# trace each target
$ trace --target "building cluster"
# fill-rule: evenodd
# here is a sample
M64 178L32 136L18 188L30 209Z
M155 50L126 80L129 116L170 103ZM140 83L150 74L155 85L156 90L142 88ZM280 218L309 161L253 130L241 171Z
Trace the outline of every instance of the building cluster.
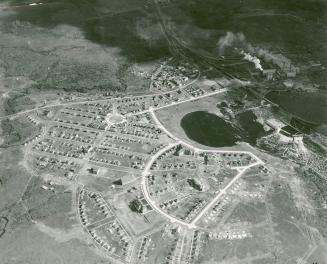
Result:
M158 196L166 194L166 193L171 191L173 190L173 186L169 185L171 186L165 186L161 187L159 186L161 185L157 186L150 191L150 195L153 196L159 197Z
M96 131L83 129L81 128L63 125L55 125L51 127L50 127L48 131L48 136L51 137L64 139L68 140L77 141L82 143L86 143L91 144L94 142L95 138L99 133Z
M178 103L196 98L201 96L208 95L218 92L216 91L223 88L220 87L213 90L211 87L191 85L189 87L179 88L175 90L165 92L157 94L133 97L128 97L114 100L114 104L118 113L127 117L134 116L138 114L142 114L150 108L159 108L169 106ZM90 120L94 123L97 121L103 121L103 116L94 114L92 119L89 112ZM65 120L62 116L63 122L66 122L66 118Z
M210 188L218 190L222 188L224 184L226 179L233 177L235 174L236 173L234 169L226 167L224 168L223 166L223 168L216 166L208 166L203 168L203 174L207 177L205 178Z
M139 250L137 256L138 259L141 260L145 261L147 258L148 252L151 245L152 239L149 237L144 237L141 241Z
M160 204L160 206L159 204L160 208L164 209L168 209L168 211L171 207L176 206L177 206L177 205L179 201L179 199L177 198L173 199L171 199Z
M90 157L90 161L92 161L98 163L104 163L110 165L116 166L120 166L121 165L121 161L116 159L107 158L106 160L106 158L96 157L92 156L94 157Z
M55 192L55 186L53 181L49 181L49 182L46 183L48 184L43 184L41 187L42 189L47 191L51 191Z
M130 146L126 145L121 145L114 142L115 141L106 140L105 142L103 141L100 146L103 148L107 148L119 150L125 151L129 151L131 148Z
M262 165L261 165L256 168L258 168L260 173L265 174L270 174L271 172L266 166Z
M294 78L300 72L300 68L292 64L291 60L286 57L282 54L278 54L272 53L268 51L259 50L259 51L258 55L262 57L267 63L272 64L273 67L279 67L276 69L277 68L263 69L261 70L262 74L268 79L266 80L274 80L277 78L281 77Z
M193 263L193 261L197 259L200 253L201 249L201 245L203 244L202 240L204 235L204 232L199 230L195 230L193 233L192 239L191 242L191 247L190 254L188 258L188 261L192 263Z
M42 134L38 134L38 135L33 136L35 137L30 138L24 142L24 146L27 146L28 145L36 142L41 138Z
M163 133L160 129L153 125L149 124L136 123L132 123L126 122L128 123L116 124L118 125L113 125L107 130L112 133L117 133L130 136L134 136L142 139L147 139L158 140L160 135Z
M257 191L249 192L243 191L239 193L238 192L238 196L242 199L249 200L254 200L256 202L262 201L265 196L265 194L261 191Z
M185 87L185 92L187 92L190 96L195 97L201 96L205 94L206 92L204 90L197 86L190 85L190 87L189 85L186 89Z
M231 202L231 198L228 196L224 196L224 198L217 202L204 216L203 220L205 224L209 224L214 222L218 222L219 219L227 209L229 206Z
M157 159L151 166L151 170L163 170L165 171L182 170L184 169L193 170L197 168L197 161L194 157L193 152L185 148L185 150L181 145L177 145L161 154Z
M144 164L144 163L148 157L148 156L140 153L132 152L126 149L126 147L124 148L118 148L110 146L108 148L102 147L94 147L91 152L96 153L100 153L107 154L111 156L115 156L126 159L135 160L137 160L135 162Z
M196 78L199 74L199 70L195 66L187 62L181 62L177 65L172 65L171 66L169 62L165 62L167 63L162 64L151 78L151 90L161 90L165 91L172 90L176 89L185 85L191 80Z
M118 149L106 148L100 147L96 147L92 149L92 155L90 158L91 161L106 163L110 165L119 166L127 168L139 169L143 169L145 165L146 157L144 154L134 153L129 151Z
M35 125L39 125L40 121L34 116L32 115L27 115L27 119L33 124Z
M116 219L104 225L102 225L89 231L89 232L96 242L102 246L107 252L113 256L118 258L126 262L130 262L134 246L132 239L117 219Z
M107 254L124 262L130 262L133 257L140 263L147 261L156 236L147 237L143 231L139 231L142 237L132 238L128 231L133 225L125 225L126 222L139 224L140 219L145 221L139 226L146 226L154 222L162 224L163 217L158 217L157 213L168 214L185 225L194 227L192 220L198 216L208 222L218 222L220 216L230 203L230 194L239 194L238 185L233 186L227 194L212 207L206 208L222 187L232 177L231 172L235 172L235 168L249 165L257 161L247 152L230 151L201 153L181 144L176 145L163 153L160 151L173 141L156 122L152 115L152 107L168 106L186 100L190 100L214 92L209 86L201 87L192 84L188 87L180 88L192 78L197 77L198 70L188 70L186 65L170 68L166 65L156 75L154 82L161 82L162 74L167 74L167 92L160 94L100 100L102 102L74 103L69 106L53 107L53 115L47 119L48 126L44 128L44 133L33 141L32 149L34 165L38 170L59 172L69 179L74 179L80 170L83 177L90 176L94 182L105 177L112 181L108 191L110 198L124 199L124 206L113 208L100 193L82 188L78 198L78 213L82 226L93 239ZM204 232L197 230L178 230L166 259L166 263L193 262L199 256ZM133 212L128 212L122 216L118 214L127 207L134 212L135 219L124 219L120 217L130 216ZM243 192L244 197L259 198L260 191L249 193ZM162 154L153 162L154 156L159 150ZM215 179L217 185L210 185L209 178ZM217 234L217 240L225 234ZM180 254L182 249L189 254ZM230 233L228 237L233 238L234 233ZM141 175L139 170L143 170L147 168ZM158 205L159 209L153 205Z
M129 114L133 114L144 111L148 109L150 105L150 101L147 96L140 96L131 98L133 97L124 98L117 100L116 101L117 112L118 112L123 115Z
M172 162L167 161L164 163L157 163L152 167L150 168L153 170L163 170L168 171L184 169L189 169L193 170L197 168L197 166L195 162L191 160L192 161L176 162L172 160L170 161Z
M39 171L49 172L54 173L58 176L63 176L71 180L74 176L74 174L78 169L81 166L73 161L69 161L69 160L52 157L46 156L42 156L36 155L34 161L34 168Z
M104 116L99 115L87 112L75 111L70 110L66 109L63 109L58 113L54 119L54 121L63 124L68 124L76 126L94 129L100 130L104 130L106 126L106 123L104 122L105 118Z
M39 152L43 152L61 156L76 158L81 158L88 152L91 147L90 145L75 144L75 143L64 141L64 142L53 140L55 139L48 138L44 138L33 145L33 150Z
M175 229L165 230L162 238L166 241L169 240L170 242L168 251L166 255L165 261L163 263L167 264L180 263L193 263L198 259L201 252L201 248L205 242L204 241L206 237L204 231L198 230L193 230L186 233L184 229L178 228L173 228Z
M150 197L157 202L162 210L187 223L191 222L205 206L214 194L218 193L229 180L234 177L236 173L235 169L241 167L245 167L258 161L250 153L237 151L215 152L194 152L182 145L177 145L162 153L152 164L150 168L151 173L146 176L146 182ZM235 201L234 197L250 200L258 200L264 198L265 189L260 187L253 191L247 191L243 190L245 185L238 181L229 188L228 193L203 215L203 224L208 225L217 222L229 207L230 203ZM259 170L269 172L263 167ZM198 177L200 173L201 177Z
M79 205L78 203L80 217L81 221L84 226L87 226L93 223L107 218L111 218L114 216L111 209L109 207L101 195L91 191L84 189L80 192L79 199Z
M74 119L70 119L69 117L64 117L60 116L55 118L54 117L54 121L62 124L66 124L78 126L88 128L98 129L101 130L105 130L106 125L96 120L93 121L95 122L87 122L87 120L82 121L80 120L75 121Z
M80 218L83 225L98 245L105 249L108 254L116 258L129 262L134 246L133 242L130 236L121 224L108 204L100 194L84 189L80 191L78 208Z
M229 231L211 232L208 234L208 238L211 240L226 240L224 239L231 240L240 239L251 238L252 236L253 235L249 232L245 230L227 230Z
M191 222L194 217L200 212L207 203L207 201L199 198L200 199L195 199L194 203L188 209L185 214L180 218L186 222Z
M327 165L326 158L318 155L312 152L306 154L302 153L298 155L294 155L294 152L288 156L293 159L299 162L300 162L308 168L309 168L317 173L321 175L327 175Z
M140 138L131 137L127 136L117 135L113 133L108 133L105 135L105 139L101 142L101 145L106 146L114 143L111 142L118 142L116 143L120 145L123 144L128 144L130 145L131 143L140 144L145 144L146 142L146 141Z
M84 113L88 113L96 116L101 115L99 116L104 116L109 112L112 110L112 104L109 102L111 101L107 101L103 103L96 102L98 103L89 102L84 104L80 104L71 106L67 106L66 109L78 112Z
M104 147L109 147L114 149L125 150L131 151L139 153L152 154L159 150L164 145L156 140L127 135L118 134L110 132L107 132L104 139L99 143L99 146Z
M152 149L147 152L149 155L155 154L157 152L165 146L165 144L159 144L161 145L157 145L152 148Z
M260 143L261 146L270 150L283 157L283 158L291 160L304 166L312 170L321 175L326 175L327 171L327 164L325 158L311 151L307 150L303 150L296 141L290 141L284 142L280 140L280 136L278 134L274 134L261 140Z
M236 196L243 201L252 201L257 202L262 201L265 197L266 190L266 186L262 184L261 185L257 184L255 186L255 190L252 190L248 191L246 185L245 181L238 180L228 192L228 194Z
M206 157L206 161L205 162L209 165L220 165L220 167L238 167L247 166L256 162L256 160L249 154L242 152L218 152L220 153L214 152L216 153L205 153ZM203 153L202 156L204 156Z
M181 258L180 253L182 249L184 242L183 243L184 237L180 236L178 237L176 237L173 241L170 249L166 257L166 261L163 263L168 264L172 264L180 262Z

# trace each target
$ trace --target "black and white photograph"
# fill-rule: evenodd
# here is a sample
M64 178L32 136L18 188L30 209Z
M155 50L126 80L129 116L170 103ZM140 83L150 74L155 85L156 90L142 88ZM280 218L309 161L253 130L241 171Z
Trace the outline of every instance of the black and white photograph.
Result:
M327 0L0 0L0 264L327 264Z

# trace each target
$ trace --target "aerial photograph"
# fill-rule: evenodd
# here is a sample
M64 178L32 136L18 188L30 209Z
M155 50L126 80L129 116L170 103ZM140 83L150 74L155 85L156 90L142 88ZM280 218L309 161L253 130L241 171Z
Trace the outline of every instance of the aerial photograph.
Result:
M327 264L327 0L0 0L0 264Z

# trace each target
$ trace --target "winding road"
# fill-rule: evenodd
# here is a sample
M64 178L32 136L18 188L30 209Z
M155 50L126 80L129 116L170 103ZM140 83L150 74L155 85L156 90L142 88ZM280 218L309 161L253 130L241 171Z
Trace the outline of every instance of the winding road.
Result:
M242 177L243 174L247 169L264 163L262 160L252 153L247 151L237 151L209 150L197 148L192 145L188 143L183 141L175 136L166 129L156 116L154 112L157 109L150 108L149 111L153 120L160 129L176 142L172 143L161 149L155 154L151 158L146 165L142 173L142 190L145 198L149 205L160 214L169 220L173 223L177 223L186 227L190 229L193 228L197 228L196 224L209 209L227 192L238 179ZM194 152L200 152L223 153L242 153L250 155L257 161L246 166L236 167L232 167L240 172L210 201L190 223L188 223L169 214L162 210L151 197L148 190L147 177L150 173L151 167L156 160L163 154L173 148L179 144L183 145L189 148L194 150Z

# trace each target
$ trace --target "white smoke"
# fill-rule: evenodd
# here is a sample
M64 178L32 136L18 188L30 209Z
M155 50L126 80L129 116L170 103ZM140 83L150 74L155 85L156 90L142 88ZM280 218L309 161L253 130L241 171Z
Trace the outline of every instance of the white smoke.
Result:
M238 52L242 49L241 53L244 57L242 58L254 64L255 68L261 71L264 70L261 63L262 61L266 62L273 63L283 70L287 69L291 69L293 65L290 59L281 54L277 54L270 51L261 47L256 47L247 41L243 33L238 33L228 32L217 41L217 46L220 55L224 55L225 50L229 47L235 47Z
M221 37L217 43L217 45L219 49L219 54L222 55L227 47L229 47L236 43L243 42L245 41L245 35L244 37L243 33L237 33L227 32L225 36Z
M254 47L250 44L248 42L246 49L249 53L254 54L266 62L273 63L282 69L287 69L291 68L292 64L291 60L281 54L276 54L266 49L259 47Z
M271 62L272 62L282 69L285 68L290 68L292 65L292 63L290 59L281 54L275 54L265 49L260 48L257 52L258 56L262 57L264 61Z
M263 67L262 67L260 59L254 56L253 56L250 54L243 51L240 53L244 55L243 59L248 60L246 61L252 62L255 66L255 68L261 71L263 71Z

